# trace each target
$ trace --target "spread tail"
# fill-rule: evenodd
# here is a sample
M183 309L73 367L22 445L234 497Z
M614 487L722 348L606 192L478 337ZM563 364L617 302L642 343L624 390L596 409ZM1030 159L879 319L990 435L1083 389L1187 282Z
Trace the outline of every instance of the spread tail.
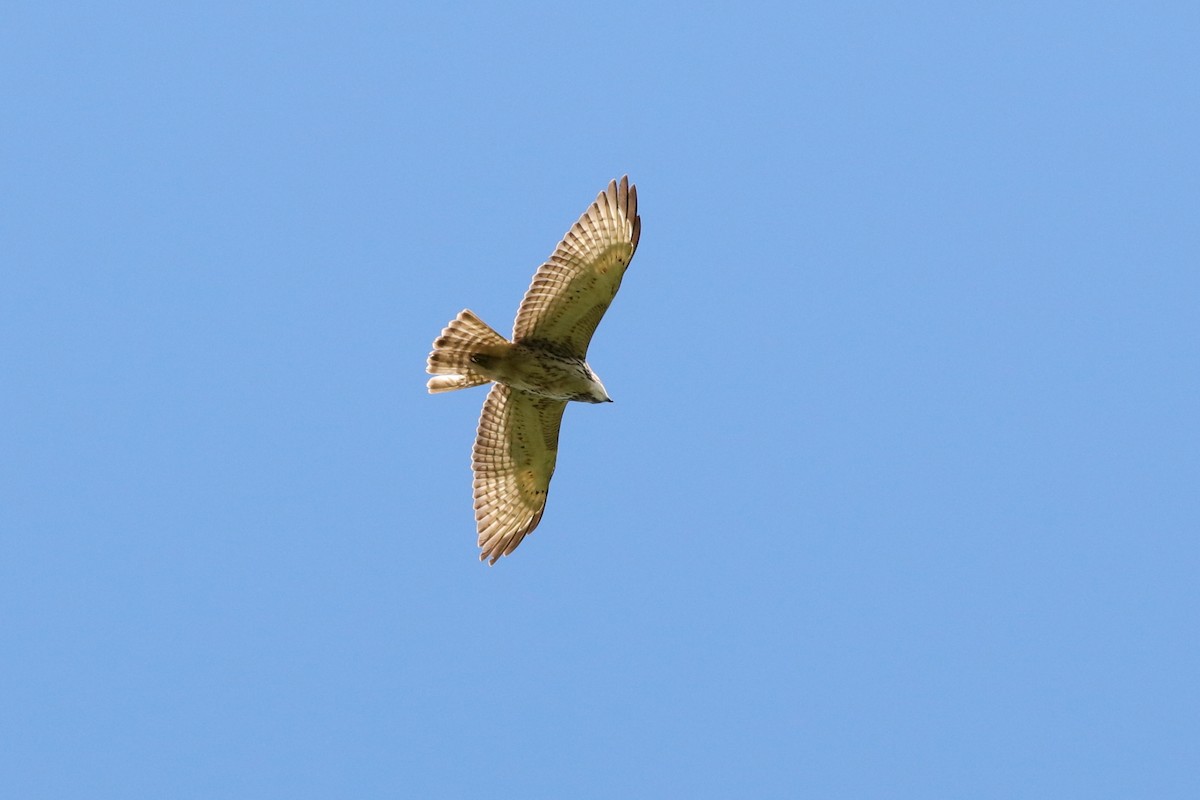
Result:
M472 359L481 356L503 356L509 347L508 341L469 310L464 310L446 327L435 341L427 363L427 372L434 375L427 383L429 393L441 393L488 383L491 379L478 372Z

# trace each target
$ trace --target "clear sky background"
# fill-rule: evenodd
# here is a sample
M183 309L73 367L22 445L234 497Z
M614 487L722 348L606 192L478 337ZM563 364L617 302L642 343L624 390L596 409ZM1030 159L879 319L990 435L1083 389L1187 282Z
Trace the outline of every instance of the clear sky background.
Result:
M13 3L0 12L0 796L16 798L373 798L377 797L668 798L1193 798L1200 795L1200 11L1195 3L543 3ZM484 390L427 396L424 357L443 324L467 306L506 333L534 269L607 182L627 171L640 189L642 244L589 355L616 404L569 407L546 518L515 554L492 568L477 562L468 459Z

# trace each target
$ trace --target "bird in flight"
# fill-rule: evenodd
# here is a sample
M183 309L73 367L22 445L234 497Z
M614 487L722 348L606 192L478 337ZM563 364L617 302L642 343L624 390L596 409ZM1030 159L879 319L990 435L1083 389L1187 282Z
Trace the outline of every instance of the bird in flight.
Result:
M467 309L458 314L435 341L427 363L429 393L442 393L492 382L482 410L472 454L474 505L481 559L494 565L499 558L510 554L541 521L556 460L561 419L568 401L596 403L612 402L603 385L586 361L587 348L599 321L611 303L637 247L640 234L636 189L625 176L609 185L573 225L546 262L538 268L518 310L510 342Z

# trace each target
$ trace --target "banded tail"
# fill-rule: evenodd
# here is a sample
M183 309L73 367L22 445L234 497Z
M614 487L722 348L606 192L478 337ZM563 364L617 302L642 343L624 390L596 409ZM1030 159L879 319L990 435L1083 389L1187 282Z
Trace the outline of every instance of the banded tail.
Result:
M441 393L488 383L491 379L476 370L472 359L481 356L503 356L509 348L509 342L469 310L464 310L446 327L435 341L427 363L427 372L435 376L428 381L427 386L430 393Z

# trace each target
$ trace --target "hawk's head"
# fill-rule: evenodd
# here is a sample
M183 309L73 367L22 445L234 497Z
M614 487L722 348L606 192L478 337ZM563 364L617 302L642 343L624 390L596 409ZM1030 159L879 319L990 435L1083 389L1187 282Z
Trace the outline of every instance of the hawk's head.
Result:
M613 402L607 393L604 386L596 375L589 368L588 373L589 384L586 391L575 396L573 399L584 402L596 403Z

